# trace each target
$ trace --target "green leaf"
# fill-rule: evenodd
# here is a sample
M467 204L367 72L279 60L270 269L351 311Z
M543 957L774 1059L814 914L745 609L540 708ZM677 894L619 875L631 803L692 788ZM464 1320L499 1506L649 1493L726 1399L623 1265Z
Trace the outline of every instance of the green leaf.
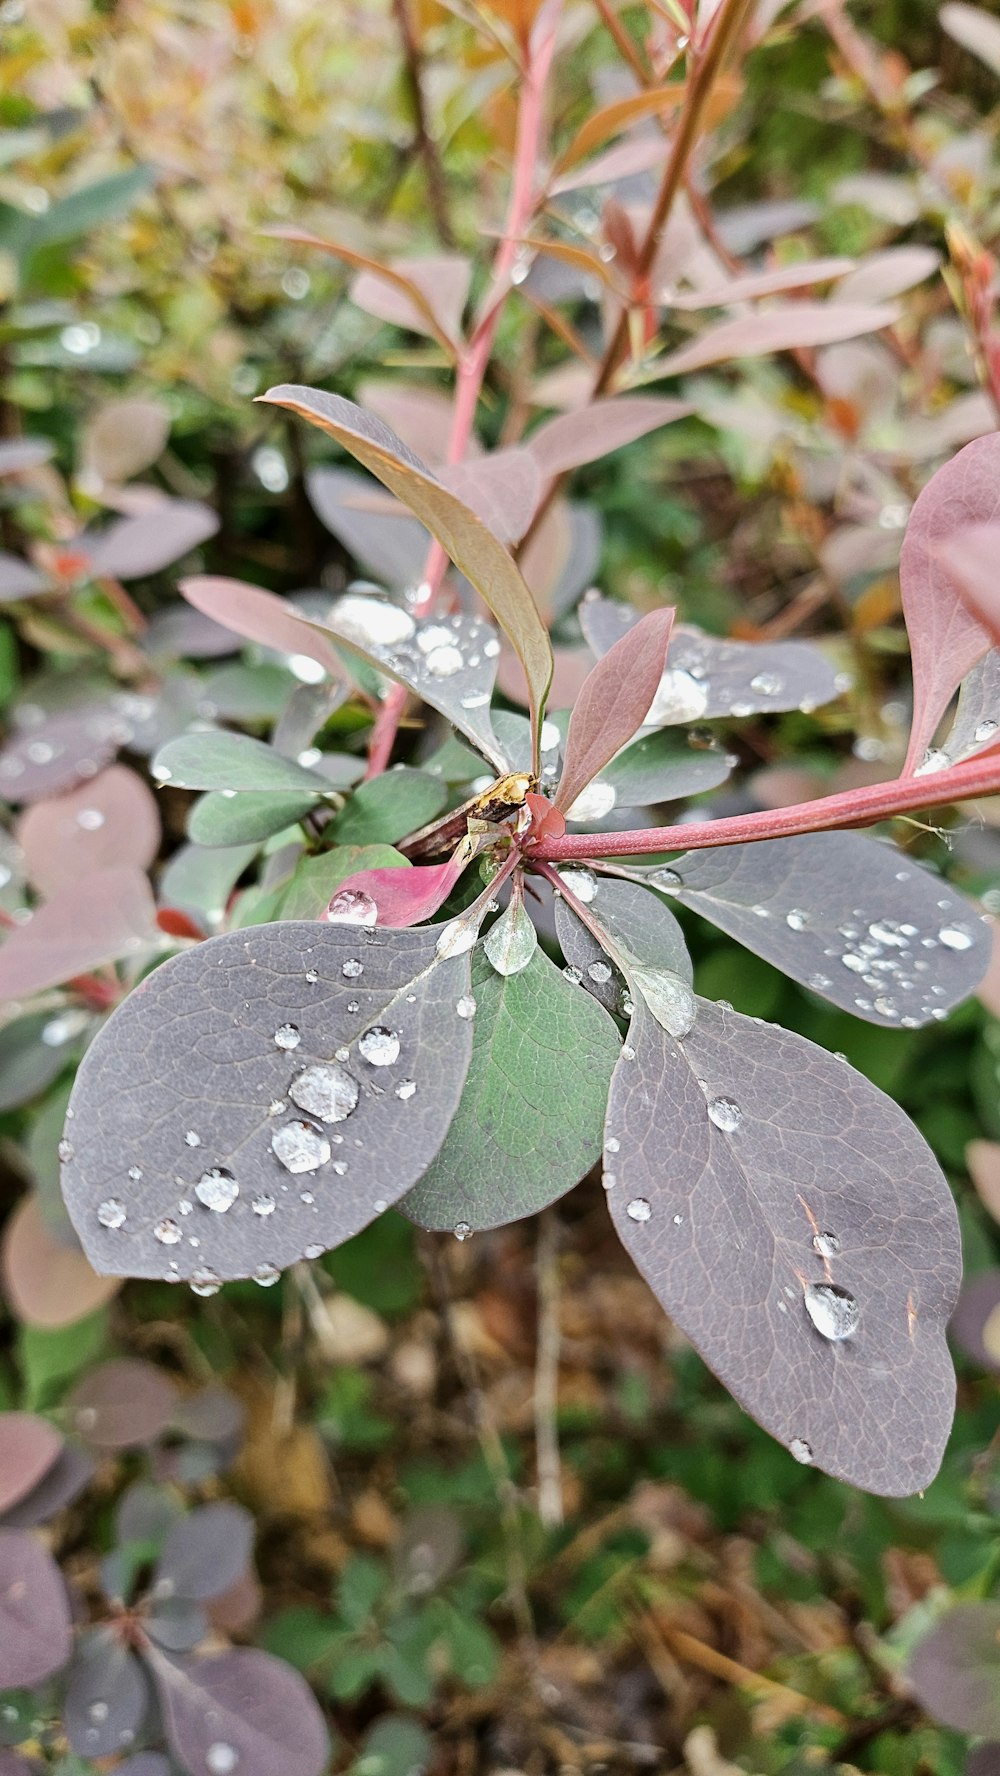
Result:
M310 792L317 797L328 787L315 773L286 758L269 745L245 735L221 731L185 734L170 741L159 750L152 765L152 775L160 782L169 782L179 787L206 790L221 790Z
M308 1606L294 1606L281 1611L265 1627L262 1639L266 1650L286 1660L298 1669L306 1673L326 1659L342 1637L329 1614Z
M523 665L529 689L533 728L537 727L552 676L553 660L549 639L530 592L510 554L467 505L446 489L386 425L344 398L308 387L284 384L270 390L259 400L289 409L324 430L374 474L424 523L483 599L509 637Z
M621 1045L614 1021L580 988L570 984L539 948L524 971L508 977L499 976L479 949L473 957L473 992L476 1002L473 1055L463 1096L439 1154L402 1206L419 1225L450 1230L465 1222L472 1230L499 1226L540 1210L570 1189L599 1158L607 1093Z
M422 1776L431 1761L433 1746L430 1736L418 1722L402 1716L384 1715L374 1725L365 1738L361 1754L350 1767L348 1776Z
M24 1379L26 1409L36 1410L51 1404L72 1380L105 1350L108 1332L108 1317L106 1308L63 1328L49 1331L22 1325L19 1337L19 1357Z
M357 845L390 844L414 832L431 820L443 809L447 798L444 783L423 772L402 767L383 774L360 785L346 806L330 826L331 835L340 843Z
M360 1695L377 1680L381 1671L382 1657L381 1648L371 1648L355 1643L345 1643L342 1651L337 1656L331 1667L327 1685L328 1692L334 1700L351 1700Z
M137 167L92 183L56 201L35 223L31 240L31 248L77 238L99 225L123 216L140 195L151 187L153 180L152 169Z
M264 919L307 919L319 917L342 882L359 871L392 867L409 868L408 860L389 845L378 844L369 846L343 845L318 855L301 857L289 880L272 895L258 905L250 922L260 922Z
M351 1557L343 1569L338 1588L338 1603L343 1620L353 1629L361 1629L367 1624L379 1601L385 1595L388 1585L388 1575L383 1562L369 1555L359 1554Z
M206 793L192 808L188 820L188 836L194 843L215 848L241 845L264 840L294 825L315 806L316 795L248 791L229 796L223 790Z

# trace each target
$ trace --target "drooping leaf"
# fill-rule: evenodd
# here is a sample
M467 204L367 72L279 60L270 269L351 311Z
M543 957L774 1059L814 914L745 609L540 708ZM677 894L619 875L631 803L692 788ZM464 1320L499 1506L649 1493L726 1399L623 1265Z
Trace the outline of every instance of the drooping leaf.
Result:
M893 305L849 305L845 303L797 301L721 322L701 332L695 340L656 361L656 378L686 374L714 364L776 352L825 345L878 331L895 323L900 313Z
M0 1416L0 1514L4 1514L34 1489L56 1462L62 1448L62 1438L56 1429L45 1420L32 1414L12 1412Z
M741 1404L800 1460L878 1494L907 1495L927 1485L937 1470L953 1416L954 1384L944 1333L959 1288L960 1251L954 1201L932 1154L901 1110L849 1065L795 1035L702 1000L688 1039L674 1042L639 1001L611 1087L605 1138L605 1182L616 1230L659 1300Z
M69 1601L63 1579L50 1553L30 1532L0 1529L0 1690L34 1686L67 1664L71 1648L71 1623Z
M246 735L221 730L192 733L170 741L158 752L152 766L153 777L159 782L191 789L283 792L295 796L303 792L321 796L326 786L316 773L281 755L272 746Z
M69 884L36 910L29 921L14 928L0 948L0 1000L23 998L104 964L137 954L156 940L154 906L146 875L132 867L96 870L75 885Z
M175 1519L168 1530L156 1570L156 1583L170 1588L170 1594L189 1600L204 1601L221 1595L247 1572L251 1562L255 1527L251 1514L233 1501L223 1500L204 1505L185 1516Z
M78 1246L63 1243L49 1230L34 1196L26 1196L11 1215L4 1230L0 1260L4 1297L25 1325L50 1329L71 1325L105 1304L118 1291L115 1280L97 1275Z
M957 1730L997 1739L1000 1733L1000 1602L990 1600L961 1603L945 1612L911 1654L907 1675L923 1706L938 1721Z
M132 1746L145 1718L149 1701L148 1684L138 1659L108 1627L87 1630L80 1639L69 1675L62 1716L71 1747L81 1757L104 1759Z
M194 501L166 499L144 513L116 520L100 532L86 533L75 544L87 555L90 575L95 578L106 576L127 580L157 573L182 557L218 530L218 519L209 507Z
M191 576L178 582L178 590L193 607L232 632L289 656L302 656L317 663L335 681L342 677L342 665L334 649L319 628L298 613L290 603L274 594L237 580L218 576Z
M613 100L592 113L578 130L560 158L558 171L563 171L586 157L612 137L653 115L664 116L676 110L684 101L686 87L679 81Z
M171 1423L178 1391L171 1379L152 1364L140 1359L123 1358L107 1362L89 1371L72 1391L65 1404L70 1424L91 1444L99 1448L118 1449L137 1447L154 1441Z
M230 1767L244 1776L272 1776L279 1767L285 1776L321 1776L327 1762L328 1740L324 1720L306 1681L289 1666L256 1648L239 1648L195 1659L172 1658L155 1649L148 1656L170 1747L185 1769L209 1776L234 1753Z
M441 781L424 772L407 767L397 767L360 785L346 806L331 825L331 831L338 843L363 846L380 843L391 844L420 828L441 812L446 800L446 790Z
M432 531L450 558L480 594L511 641L523 665L529 689L533 719L537 724L552 674L552 656L548 637L525 583L510 556L463 502L447 491L389 429L341 397L294 385L279 385L260 399L288 408L321 427L383 482Z
M941 257L932 247L919 245L891 247L867 257L838 284L832 298L835 302L856 303L884 302L906 292L938 271Z
M851 832L820 832L744 846L711 848L686 854L649 878L787 974L835 1004L871 1022L911 1028L941 1017L973 992L989 964L989 930L979 913L947 884L890 846Z
M282 1266L348 1239L412 1185L437 1151L459 1099L472 1044L467 956L437 957L435 927L389 933L366 928L288 921L214 939L163 964L126 1000L93 1043L77 1076L67 1125L74 1152L64 1165L63 1189L74 1224L95 1267L118 1274L190 1277L208 1293L218 1277L253 1276L272 1281Z
M15 833L24 855L26 874L42 895L50 898L65 886L75 884L92 871L121 865L146 870L158 854L161 832L157 803L143 779L125 766L114 765L67 795L34 803L19 820Z
M243 847L260 842L296 824L317 805L315 793L283 794L275 791L247 792L212 791L202 795L189 812L187 827L188 836L195 844L208 848Z
M596 401L584 409L546 421L528 436L527 446L545 477L553 477L601 458L665 425L687 416L692 410L689 404L670 398L635 395L614 397Z
M835 698L842 688L830 663L818 648L808 642L750 643L718 639L686 625L674 629L661 686L649 715L650 727L730 716L740 717L797 708L807 711ZM639 621L639 613L623 603L589 593L580 606L580 620L588 642L595 653L604 656L617 640Z
M900 587L912 658L914 709L904 774L917 771L955 688L991 645L992 637L967 607L941 549L955 533L994 521L1000 501L1000 432L972 441L931 478L912 508L900 559Z
M465 1090L440 1152L403 1204L407 1214L420 1225L437 1229L481 1229L502 1225L537 1211L567 1192L597 1160L608 1081L619 1050L619 1036L613 1022L577 988L569 984L539 948L521 973L498 975L480 948L473 959L472 990L476 1005L473 1050Z
M568 813L581 792L631 739L645 723L664 671L674 612L671 607L648 613L601 657L586 680L572 712L563 752L563 770L555 795L555 806Z

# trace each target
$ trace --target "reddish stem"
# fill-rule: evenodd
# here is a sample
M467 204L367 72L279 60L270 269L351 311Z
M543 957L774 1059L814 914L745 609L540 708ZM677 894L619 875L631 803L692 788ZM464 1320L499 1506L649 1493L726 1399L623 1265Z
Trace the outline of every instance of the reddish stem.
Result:
M951 766L947 771L923 777L907 777L832 795L789 807L704 822L617 833L571 835L539 842L528 858L551 862L619 856L634 856L745 843L822 830L865 825L894 816L1000 791L1000 757L995 753Z

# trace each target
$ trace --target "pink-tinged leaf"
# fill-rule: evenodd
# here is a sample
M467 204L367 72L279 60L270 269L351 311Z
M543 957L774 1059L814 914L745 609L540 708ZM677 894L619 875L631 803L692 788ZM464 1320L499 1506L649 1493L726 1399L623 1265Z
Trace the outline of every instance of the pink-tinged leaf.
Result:
M984 9L968 4L963 0L950 0L940 10L939 19L942 26L955 41L975 55L992 71L1000 76L1000 21Z
M274 224L263 231L272 237L319 248L369 276L383 288L383 303L393 296L405 312L416 317L403 323L414 330L429 334L453 356L455 342L439 324L435 307L418 279L409 275L413 262L383 263L341 242L335 242L287 224Z
M359 872L342 883L322 917L329 923L358 923L358 909L370 908L371 916L362 922L401 928L419 924L432 917L443 903L472 859L471 849L466 845L458 848L452 858L441 864L406 868L384 868Z
M155 907L146 875L137 869L123 867L95 871L80 883L67 885L7 935L0 950L0 1001L25 998L105 964L138 954L156 938Z
M688 345L656 361L656 377L683 375L715 364L776 352L825 345L877 331L893 324L899 317L899 310L891 306L852 306L802 301L723 322L703 332Z
M402 329L435 336L442 335L453 344L461 340L462 320L471 280L471 264L465 257L453 254L426 258L398 259L388 262L386 269L405 281L423 299L419 304L395 279L388 279L381 269L362 270L352 283L350 293L352 300L370 315Z
M959 1300L950 1322L949 1331L953 1342L977 1365L994 1373L1000 1372L1000 1270L993 1268L973 1276L964 1283Z
M439 479L476 513L500 541L506 543L518 540L528 527L537 505L541 490L541 478L535 458L528 449L518 447L495 452L466 462L440 467Z
M994 1220L1000 1223L1000 1143L981 1139L970 1142L966 1149L966 1163L975 1188L981 1200Z
M329 1751L325 1722L316 1701L304 1678L283 1661L253 1648L236 1648L222 1653L190 1659L171 1658L157 1649L147 1655L160 1702L168 1744L185 1769L202 1776L220 1768L227 1753L233 1757L225 1766L247 1776L317 1776L326 1768Z
M4 1748L0 1748L0 1776L37 1776L37 1766L33 1766L17 1752Z
M47 1421L28 1413L13 1412L0 1415L0 1513L4 1513L21 1500L38 1485L57 1460L63 1445L62 1437Z
M1000 432L974 440L933 476L913 506L901 553L899 581L912 658L914 710L904 776L917 771L956 687L990 646L991 634L969 610L942 553L943 545L961 531L995 522L1000 512Z
M838 303L877 303L889 300L905 292L934 274L940 267L940 255L932 248L921 246L902 246L890 248L870 256L839 284L831 299Z
M987 633L994 647L1000 640L1000 581L997 576L1000 559L1000 523L969 525L943 542L936 552L937 560L963 601L969 614ZM1000 454L998 454L997 502L1000 506Z
M4 1525L9 1528L28 1529L48 1523L79 1496L92 1477L95 1465L92 1457L77 1444L67 1444L51 1469L30 1493L4 1514Z
M549 188L551 196L596 185L612 185L619 181L663 164L665 143L657 138L644 136L624 141L554 180Z
M70 1424L89 1443L98 1448L121 1449L143 1446L154 1441L171 1425L178 1398L178 1390L173 1381L151 1363L138 1359L123 1358L105 1363L92 1370L74 1387L65 1404Z
M232 578L215 576L193 576L179 582L179 590L187 601L199 611L235 633L286 655L301 656L314 660L335 680L343 677L343 664L333 647L317 628L296 612L288 602L269 592Z
M601 458L667 424L688 416L692 410L691 405L673 399L634 395L599 400L572 415L562 415L539 426L527 439L527 446L545 477L552 477Z
M170 429L170 411L162 401L137 398L124 398L108 402L89 419L84 430L81 445L82 467L85 475L98 484L122 482L140 473L156 461L165 447Z
M430 541L429 533L399 502L373 484L367 477L345 469L324 466L310 469L305 477L308 496L321 521L365 573L389 589L403 590L419 581Z
M454 399L441 389L373 379L364 379L358 386L358 403L373 413L394 431L409 447L431 463L444 462L448 454L452 433L454 413ZM470 437L464 455L465 460L482 455L482 447L475 437Z
M5 1226L0 1257L4 1298L25 1325L50 1330L73 1324L107 1303L120 1287L118 1280L97 1275L80 1249L55 1239L39 1211L35 1198L28 1196L18 1205Z
M724 307L735 303L789 292L842 278L855 269L855 261L841 257L793 263L769 270L746 273L722 284L712 284L696 290L663 297L665 306L683 312L692 312L711 307Z
M672 607L648 613L599 660L584 683L573 711L566 739L562 774L554 799L556 808L568 812L580 793L642 727L658 689L664 669L674 615Z
M219 526L217 517L208 506L193 501L163 500L154 508L140 515L117 520L100 532L88 532L76 542L89 558L89 571L92 577L108 576L125 580L154 574L177 560L216 532Z
M49 440L24 437L7 440L0 442L0 478L27 473L50 460L54 453L54 446Z
M50 1553L30 1532L0 1529L0 1690L30 1687L41 1682L68 1663L72 1642L72 1629L68 1596L62 1576Z
M1000 1602L992 1600L961 1603L945 1612L911 1654L907 1676L921 1703L938 1722L961 1731L996 1739L1000 1736Z
M142 702L123 693L100 701L95 699L45 711L41 720L21 724L0 749L0 794L11 803L24 803L61 794L85 780L91 780L124 744L142 750L141 730L157 723L157 713L154 709L143 721L135 722L126 713L130 704Z
M161 828L156 800L143 779L125 766L115 765L90 780L85 786L57 799L36 802L23 814L14 831L23 853L26 876L43 896L52 898L61 888L77 884L91 872L122 865L147 870L159 851Z
M882 1496L909 1496L934 1479L951 1426L955 1384L944 1332L961 1282L961 1253L954 1199L930 1149L900 1109L849 1064L791 1033L700 999L686 1037L668 1036L635 991L636 1012L611 1087L606 1128L608 1201L617 1232L663 1306L744 1408L801 1461Z
M0 602L15 601L51 590L51 583L46 576L16 555L0 550Z

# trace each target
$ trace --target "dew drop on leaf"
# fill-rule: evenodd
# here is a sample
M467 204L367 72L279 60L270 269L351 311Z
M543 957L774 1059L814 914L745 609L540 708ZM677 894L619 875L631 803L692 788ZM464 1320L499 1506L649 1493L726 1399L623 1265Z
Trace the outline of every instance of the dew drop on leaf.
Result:
M276 1266L265 1263L257 1266L252 1275L252 1280L262 1287L271 1287L280 1280L281 1272Z
M453 1228L454 1236L459 1242L463 1242L470 1237L472 1231L471 1226L467 1221L458 1221Z
M627 1204L626 1213L632 1221L640 1223L648 1221L651 1216L651 1205L647 1199L639 1197L633 1199Z
M426 663L428 672L434 677L440 679L452 677L463 668L463 659L460 650L452 644L433 649L427 657Z
M814 1328L824 1337L836 1343L854 1336L860 1322L860 1309L854 1296L847 1290L837 1285L825 1282L808 1284L804 1291L804 1305Z
M333 896L325 912L325 921L329 923L372 927L377 923L378 911L377 902L366 891L345 889Z
M59 1142L57 1148L57 1154L59 1159L62 1163L66 1163L73 1158L74 1150L72 1143L64 1137Z
M76 825L85 831L97 831L105 824L105 816L101 810L94 808L86 808L79 811L76 816Z
M363 972L364 965L358 958L349 958L343 963L341 972L345 979L357 979Z
M399 1058L400 1044L398 1035L384 1026L377 1025L364 1032L358 1043L359 1052L368 1063L374 1066L385 1066L393 1064Z
M807 928L809 922L808 913L801 909L791 908L786 915L785 922L792 931L801 931Z
M294 1024L286 1023L281 1025L275 1030L274 1037L275 1045L280 1049L290 1051L298 1047L301 1039L298 1028Z
M813 1458L812 1447L802 1438L792 1438L789 1444L789 1451L795 1460L804 1465L810 1465Z
M395 1096L402 1101L407 1101L414 1096L417 1088L414 1080L404 1080L395 1089Z
M709 699L708 687L682 668L667 668L662 676L652 704L646 716L646 725L665 725L695 721L705 713Z
M251 1205L253 1213L261 1217L266 1217L272 1214L275 1208L275 1200L270 1194L262 1193L253 1198Z
M570 821L577 823L600 820L609 814L615 806L616 790L611 783L596 779L583 789L566 812L566 818Z
M331 1153L330 1141L320 1128L307 1120L297 1120L283 1125L272 1135L271 1148L279 1161L292 1175L313 1172L329 1160Z
M822 1231L815 1234L812 1241L813 1247L819 1255L825 1258L832 1257L840 1251L840 1240L835 1233L828 1231Z
M194 1187L194 1193L203 1206L210 1210L220 1213L228 1211L239 1195L239 1185L232 1173L224 1168L212 1168L204 1172Z
M126 1220L126 1210L124 1204L117 1198L108 1198L100 1203L97 1213L97 1218L100 1225L110 1230L116 1230L122 1227Z
M295 1077L288 1089L290 1098L302 1109L328 1123L336 1123L347 1119L357 1107L360 1091L359 1084L345 1068L335 1063L317 1063L306 1068Z
M938 940L945 947L954 951L964 951L971 948L973 940L968 932L958 927L945 927L938 932Z
M348 593L335 603L329 615L338 632L364 646L394 647L410 640L416 631L416 622L410 614L388 601ZM213 1771L212 1776L225 1776L225 1772Z
M192 1292L201 1297L209 1297L217 1293L221 1285L219 1277L212 1271L206 1268L201 1268L194 1272L190 1281Z
M235 1748L227 1743L220 1741L210 1745L205 1754L205 1763L210 1776L230 1776L239 1763L239 1755Z
M181 1230L175 1221L169 1218L162 1218L154 1227L153 1231L155 1239L161 1244L169 1246L178 1244L182 1237Z
M736 1131L742 1121L743 1113L740 1105L732 1098L720 1096L709 1101L708 1114L710 1121L723 1132L732 1133Z
M560 878L565 887L579 901L584 904L590 904L595 898L598 891L598 878L591 870L577 867L567 867L559 872Z
M201 1145L201 1139L195 1130L189 1130L185 1133L184 1140L186 1145L190 1147L196 1147Z
M475 998L471 995L463 995L456 1003L456 1012L459 1017L467 1020L474 1017L477 1007Z
M752 689L764 695L773 696L779 695L784 687L784 682L777 674L766 672L757 673L751 680L750 684ZM733 714L737 713L734 705Z
M601 961L595 961L588 966L587 972L589 977L595 984L602 985L607 983L611 978L612 970L608 963Z

